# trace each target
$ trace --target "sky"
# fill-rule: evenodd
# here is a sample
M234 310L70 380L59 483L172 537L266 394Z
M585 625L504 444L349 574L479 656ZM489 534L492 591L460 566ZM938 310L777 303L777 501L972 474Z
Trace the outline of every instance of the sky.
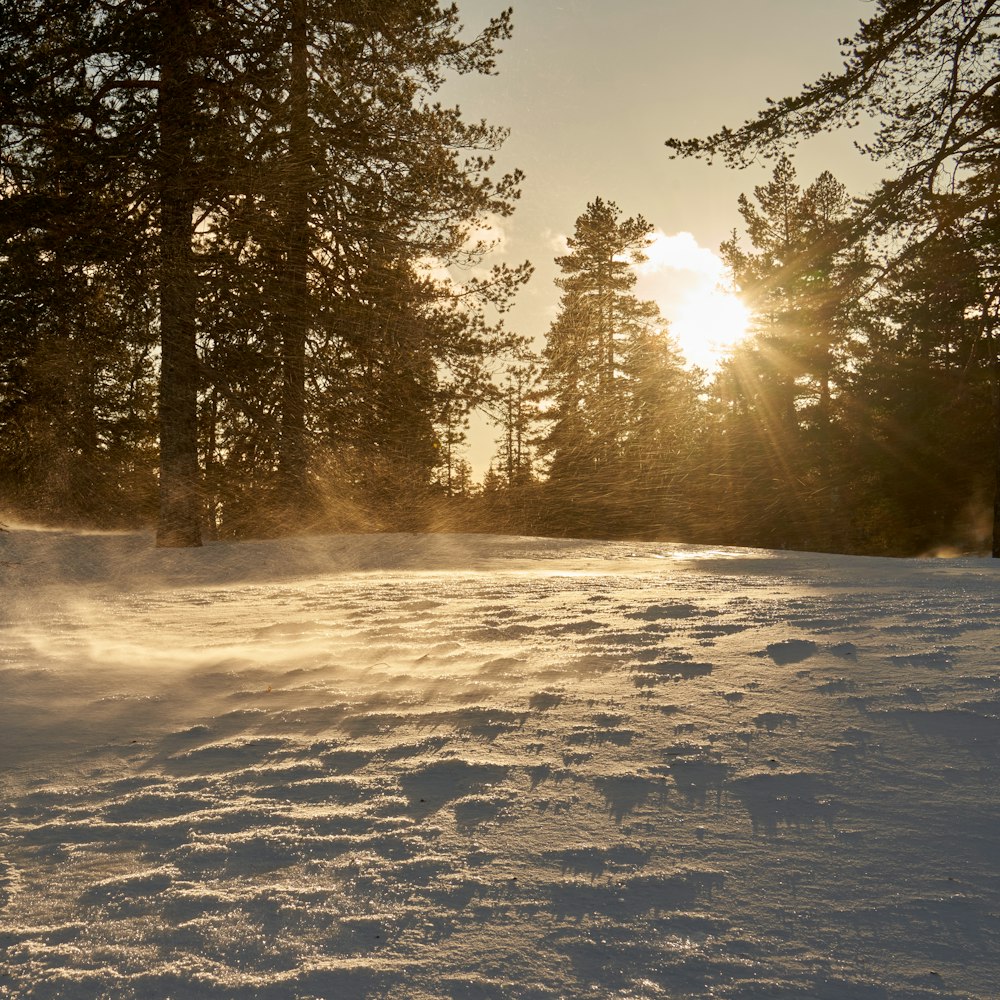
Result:
M596 196L617 203L624 216L643 215L657 230L653 258L640 277L638 295L658 301L692 361L705 365L710 361L690 336L712 301L705 297L722 275L717 246L740 224L736 199L767 180L771 167L765 163L740 171L696 161L671 160L664 139L701 136L752 117L768 97L779 99L842 63L838 39L853 34L859 20L873 13L872 0L565 0L514 2L514 35L499 58L497 76L451 80L441 98L461 105L467 117L509 127L511 135L497 158L499 170L519 168L527 174L515 215L502 221L500 259L514 263L530 259L537 271L511 314L510 326L541 344L558 305L555 259L576 219ZM827 168L858 196L876 185L880 170L855 149L853 132L815 138L795 153L800 180L806 185ZM503 0L458 0L461 19L470 33L479 29L503 7ZM469 459L480 476L487 467L495 445L484 420L474 419ZM739 320L739 306L716 298L714 308Z

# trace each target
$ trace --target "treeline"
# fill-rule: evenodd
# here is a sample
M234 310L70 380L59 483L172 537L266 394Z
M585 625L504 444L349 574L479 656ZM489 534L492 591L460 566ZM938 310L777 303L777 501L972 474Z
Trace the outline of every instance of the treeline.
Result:
M484 483L482 501L487 519L510 530L597 536L690 537L700 517L695 508L704 492L705 418L701 379L686 367L656 304L636 299L634 265L642 262L653 228L642 216L623 219L617 205L599 198L588 205L567 241L569 253L558 258L560 303L540 357L509 370L504 387L500 451Z
M492 157L506 133L438 101L449 74L490 73L512 26L508 9L473 36L463 31L455 9L432 0L0 0L0 435L0 512L28 520L110 527L154 524L161 546L301 530L456 529L649 538L896 554L1000 544L997 497L1000 390L997 332L1000 55L995 43L1000 17L989 0L876 0L873 15L845 45L846 65L744 125L703 139L667 141L675 155L774 160L772 179L739 201L742 228L721 250L754 317L752 335L712 377L687 369L663 317L635 295L635 276L652 228L599 197L585 207L559 260L559 311L537 355L502 320L531 266L483 268L492 221L514 210L521 174L495 176ZM881 124L868 150L892 175L874 194L854 200L829 172L802 184L785 150L820 129L854 123L863 112ZM472 409L485 408L499 428L499 451L482 487L474 484L462 450Z
M783 303L816 302L813 345L803 372L772 373L772 357L796 357L785 332L759 336L754 357L758 384L777 376L811 447L823 460L803 469L791 452L788 481L800 487L789 495L817 496L819 529L810 536L838 547L908 552L956 539L963 547L992 538L992 555L1000 558L1000 364L998 358L1000 151L1000 55L1000 11L992 0L874 0L872 12L841 45L845 61L840 72L824 74L797 94L769 103L754 119L703 138L666 140L674 155L714 158L739 166L784 155L801 140L826 130L870 123L875 131L862 147L889 175L879 189L859 201L843 229L870 239L880 308L865 325L849 319L865 289L854 285L848 256L855 237L831 235L833 257L821 239L803 256L779 256L761 273L770 251L753 215L745 216L755 252L745 260L732 248L738 275L783 317ZM754 382L735 378L735 400L744 400ZM816 254L816 272L800 262ZM844 504L858 513L845 523Z
M892 256L870 227L859 225L858 206L829 171L803 187L790 158L780 158L769 181L739 201L744 230L721 247L739 291L753 310L749 335L714 374L688 370L656 305L636 300L634 265L641 263L652 229L642 216L624 219L617 206L597 198L577 220L567 255L559 257L560 310L548 333L533 393L511 394L500 455L486 483L484 501L510 528L562 534L656 538L861 553L917 554L940 550L980 551L989 545L996 468L992 424L997 372L993 336L997 293L986 278L994 244L982 243L983 231L954 219ZM534 447L511 451L510 441L527 441Z
M979 244L981 233L955 219L927 219L928 233L902 250L879 239L870 224L862 225L844 188L826 171L802 190L789 159L781 158L770 182L740 201L747 246L735 238L722 249L754 313L753 337L738 349L713 385L713 404L717 420L717 465L724 510L734 510L736 530L747 526L766 543L848 552L915 554L941 549L980 550L989 546L995 476L994 436L991 432L995 370L992 329L996 290L984 277L990 248Z
M872 13L842 45L844 67L765 107L755 119L704 138L666 140L673 155L721 159L733 167L774 160L773 177L738 205L745 231L722 247L738 287L755 314L753 335L691 403L690 392L669 365L679 412L695 415L679 427L688 449L658 438L666 426L637 423L634 415L649 391L629 360L638 338L624 327L590 335L589 344L615 351L616 371L594 359L586 373L563 344L589 342L572 331L579 311L572 270L564 281L563 312L550 333L546 364L556 390L538 446L552 464L545 495L558 507L561 482L577 481L587 499L586 513L576 504L555 517L593 533L632 532L636 523L672 537L855 552L911 554L951 547L1000 555L1000 127L1000 10L992 0L874 0ZM854 201L828 172L801 188L787 154L800 141L827 129L857 126L863 120L875 126L864 151L886 167L887 179L875 192ZM577 224L577 245L601 204L595 201ZM606 289L614 288L611 268L605 265ZM610 404L614 425L602 415Z
M460 443L469 410L495 393L488 373L521 345L499 319L530 267L468 270L490 250L489 222L511 213L521 175L494 176L492 156L506 133L484 122L471 122L436 97L448 74L493 73L495 56L512 27L508 10L472 37L463 31L455 9L432 0L35 0L0 3L0 494L6 512L33 520L106 526L157 523L159 545L199 545L203 533L229 536L328 527L420 526L417 512L451 470L440 442ZM435 277L456 264L477 275L463 282Z

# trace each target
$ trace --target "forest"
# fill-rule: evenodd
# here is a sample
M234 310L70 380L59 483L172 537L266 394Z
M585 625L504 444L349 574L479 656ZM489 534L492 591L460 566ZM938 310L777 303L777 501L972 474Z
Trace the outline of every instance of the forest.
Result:
M696 138L666 138L662 157L703 157L736 166L766 158L771 176L733 205L734 233L719 249L753 318L749 335L715 373L686 367L666 319L634 290L653 227L602 191L581 208L558 264L558 309L542 345L510 328L508 314L533 265L490 265L489 220L514 213L524 176L494 163L507 131L438 99L449 76L496 73L498 52L513 30L513 10L500 11L477 35L464 32L459 10L433 0L29 0L0 0L0 458L0 520L108 529L155 526L158 546L317 531L486 531L557 536L656 539L863 554L1000 553L997 497L1000 478L1000 221L997 217L1000 81L995 56L1000 10L994 0L880 0L844 47L844 65L741 125ZM865 151L887 168L887 179L873 192L851 192L829 171L800 178L793 155L797 142L866 117L877 124ZM497 428L498 451L482 484L475 482L464 449L471 413L486 411Z

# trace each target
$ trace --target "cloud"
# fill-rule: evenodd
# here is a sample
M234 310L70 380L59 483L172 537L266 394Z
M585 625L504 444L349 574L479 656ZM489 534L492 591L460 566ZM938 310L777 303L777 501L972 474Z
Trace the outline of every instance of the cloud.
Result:
M635 293L639 299L656 303L689 364L712 370L733 344L745 335L748 318L746 307L732 292L732 279L728 267L716 251L700 245L690 232L668 233L656 228L645 251L647 259L633 268L637 278ZM569 252L566 234L549 229L542 232L542 239L555 255L564 255ZM550 321L558 314L558 303L545 310Z
M668 234L656 229L646 252L647 260L636 266L638 297L656 301L668 318L674 309L690 299L706 295L719 288L728 290L731 280L728 269L719 255L712 249L700 245L690 232Z
M507 234L503 219L494 213L488 213L479 220L477 225L470 227L465 242L465 248L472 250L481 244L489 248L491 253L503 255L507 247Z
M672 235L656 229L646 252L647 260L635 268L640 278L663 271L678 271L700 276L713 285L726 276L725 264L716 252L709 248L700 246L694 236L688 232L680 232Z
M542 238L550 251L557 256L564 256L569 254L570 250L568 243L568 235L564 233L559 232L549 229L545 229L542 234Z

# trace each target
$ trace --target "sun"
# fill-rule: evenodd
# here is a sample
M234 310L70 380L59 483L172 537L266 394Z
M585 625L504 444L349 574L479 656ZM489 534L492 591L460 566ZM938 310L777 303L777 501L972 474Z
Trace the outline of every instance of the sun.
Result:
M748 336L750 312L738 296L720 286L708 288L695 288L675 305L667 316L670 321L670 330L689 364L710 371L715 370L734 347Z
M688 364L711 372L718 368L725 356L747 336L751 317L748 308L731 289L732 280L726 264L713 250L699 245L692 234L685 232L670 235L657 230L645 252L647 259L635 268L638 280L636 291L639 297L656 302Z

